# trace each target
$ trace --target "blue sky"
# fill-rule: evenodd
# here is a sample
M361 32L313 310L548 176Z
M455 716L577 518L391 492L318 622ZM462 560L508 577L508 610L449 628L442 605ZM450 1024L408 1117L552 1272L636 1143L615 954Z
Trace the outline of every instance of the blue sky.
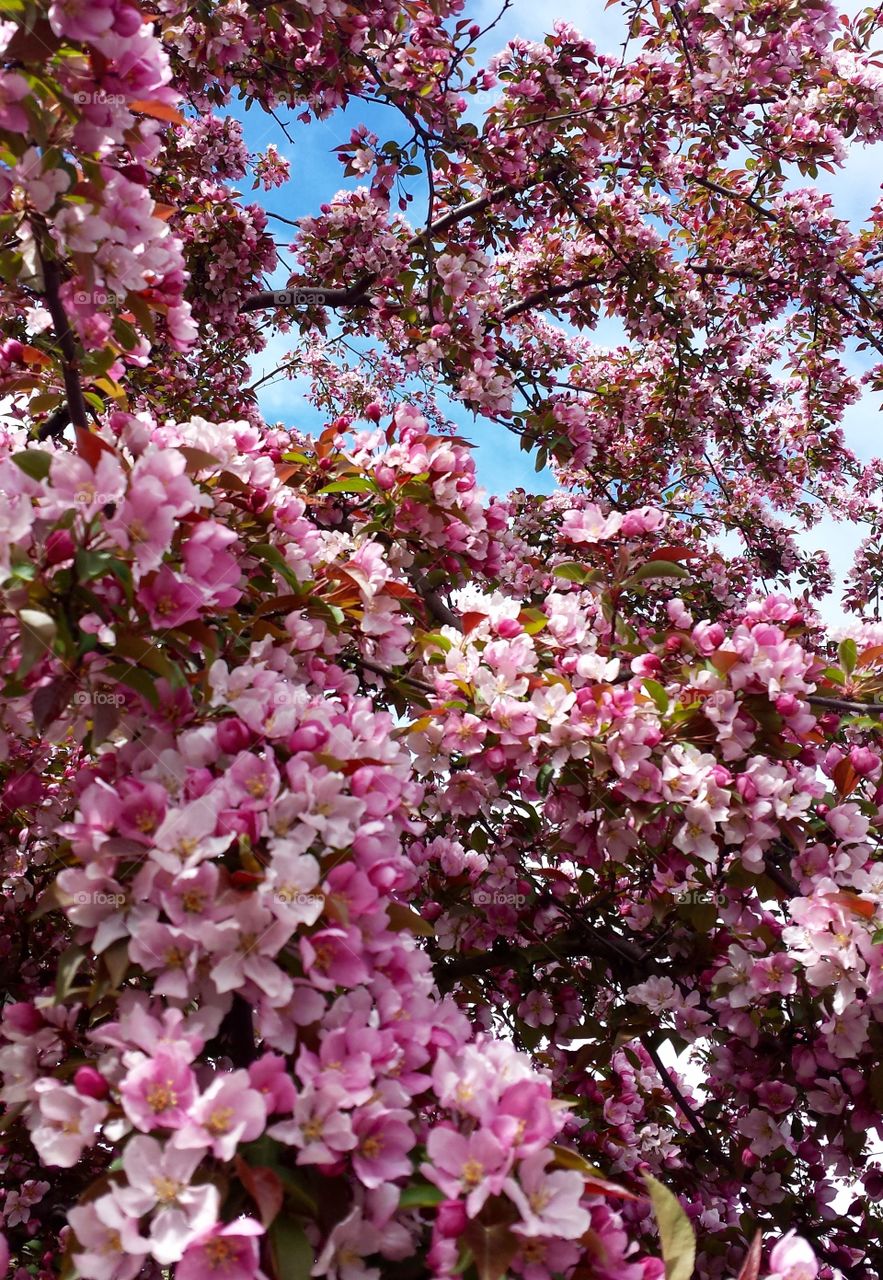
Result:
M248 149L258 152L272 141L291 163L292 181L271 193L242 193L291 220L310 213L342 187L356 183L344 180L334 147L349 141L350 130L363 122L383 139L402 136L394 111L358 102L355 106L326 120L301 125L293 112L284 120L293 142L287 140L275 120L256 109L234 112L243 122ZM515 35L540 40L558 18L572 23L606 52L620 49L626 32L618 5L605 10L602 0L554 0L551 5L539 5L533 0L515 0L493 31L480 42L477 63L482 63ZM549 493L553 485L549 472L537 475L532 459L519 450L517 438L486 420L479 423L461 406L451 404L449 412L462 434L476 442L476 460L481 481L490 492L504 492L516 486ZM833 175L822 172L815 184L831 194L838 215L858 225L880 194L881 146L853 150L844 169ZM266 417L311 431L324 420L304 399L302 384L285 379L265 386L258 395ZM883 452L878 436L883 397L868 393L847 412L845 427L848 443L863 461ZM800 539L806 549L825 548L839 580L845 574L864 529L825 520ZM253 367L257 378L280 363L291 344L288 339L277 335ZM615 345L623 334L616 322L603 322L592 336L601 345ZM480 0L466 9L483 27L498 14L497 4ZM822 608L826 619L835 624L842 620L838 590ZM851 372L860 373L873 363L867 352L849 357ZM422 213L421 194L415 191L416 210L411 217L416 223ZM287 271L281 269L275 282L280 288L287 280ZM274 232L285 234L284 224L274 222Z

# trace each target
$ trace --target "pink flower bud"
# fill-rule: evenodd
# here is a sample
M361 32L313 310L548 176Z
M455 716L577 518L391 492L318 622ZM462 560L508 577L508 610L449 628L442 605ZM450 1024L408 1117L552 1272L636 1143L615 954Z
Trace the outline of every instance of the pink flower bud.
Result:
M457 1200L450 1200L440 1203L437 1209L436 1224L439 1232L443 1237L451 1238L460 1236L465 1229L467 1222L466 1208L464 1202Z
M515 618L500 618L494 625L494 630L496 634L502 638L507 639L513 638L522 633L523 629L522 625Z
M3 1012L4 1021L14 1030L20 1034L29 1035L35 1034L44 1026L44 1020L36 1008L29 1002L16 1002L6 1007Z
M106 1097L109 1091L109 1087L105 1079L96 1068L87 1065L78 1068L73 1077L74 1087L80 1095L100 1100Z
M55 530L47 537L45 545L45 557L47 566L60 564L72 558L75 550L73 541L69 530Z
M862 777L871 777L880 770L880 759L869 747L857 746L850 750L850 761L857 774Z
M244 749L249 745L252 736L251 732L243 722L237 718L232 718L220 722L217 729L217 736L218 744L224 753L232 755Z

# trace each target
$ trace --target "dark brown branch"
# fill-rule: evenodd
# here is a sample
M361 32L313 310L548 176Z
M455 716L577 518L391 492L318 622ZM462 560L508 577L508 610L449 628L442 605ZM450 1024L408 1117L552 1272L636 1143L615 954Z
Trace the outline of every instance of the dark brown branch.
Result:
M655 1048L646 1036L639 1036L640 1043L648 1054L672 1097L696 1133L700 1134L714 1151L717 1145L687 1100ZM718 1148L714 1154L722 1154Z
M87 408L80 379L79 364L76 344L60 294L62 279L57 259L44 256L38 236L36 240L43 273L46 305L52 319L60 353L69 419L75 427L88 430Z
M368 291L377 278L374 273L362 277L349 287L324 287L312 284L294 285L284 290L263 291L248 298L239 309L244 313L270 308L289 307L295 305L320 305L336 309L356 306L365 301ZM426 240L436 236L462 220L478 213L513 194L513 188L506 186L479 197L446 213L413 236L408 243L409 249L417 249Z
M409 569L407 573L409 580L426 605L428 611L433 618L442 625L448 625L462 633L463 627L461 619L445 602L437 591L429 585L416 569Z
M439 961L435 966L436 981L442 989L459 978L484 974L497 969L517 969L524 966L536 968L553 963L566 963L569 959L594 958L610 961L615 966L628 971L629 978L662 972L659 965L632 942L622 938L603 935L591 926L585 925L576 930L558 935L549 941L526 947L498 946L488 952Z
M240 311L244 313L269 308L282 308L297 305L319 305L333 308L356 306L366 298L368 289L377 277L372 275L364 277L349 288L329 288L307 284L296 284L284 290L263 291L250 297L242 304Z
M809 704L853 714L883 715L883 704L877 703L867 703L859 701L843 699L814 694L809 694L805 696Z
M565 284L557 285L535 291L527 296L519 302L511 304L503 309L502 315L504 319L510 319L543 303L566 295L599 282L595 277L581 279Z
M59 438L71 421L70 411L67 402L58 407L47 419L37 431L37 440L42 441L52 438Z
M434 686L420 679L404 673L397 673L389 668L373 662L360 656L357 660L357 665L366 670L381 676L388 681L408 684L421 691L432 694L436 692Z

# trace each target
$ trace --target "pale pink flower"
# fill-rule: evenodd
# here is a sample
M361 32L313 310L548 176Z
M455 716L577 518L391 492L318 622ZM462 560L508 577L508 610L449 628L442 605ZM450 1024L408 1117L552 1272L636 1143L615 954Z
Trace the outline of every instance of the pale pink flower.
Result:
M123 1153L123 1168L129 1185L116 1191L117 1200L132 1217L139 1218L154 1210L149 1226L150 1248L155 1259L164 1267L179 1260L190 1243L217 1223L220 1200L218 1188L209 1181L190 1186L191 1177L203 1156L203 1151L180 1151L170 1144L163 1145L151 1137L136 1134L127 1144Z
M82 1249L73 1249L73 1260L80 1275L93 1280L131 1280L141 1269L151 1246L139 1233L138 1220L123 1209L115 1194L111 1193L81 1206L76 1206L68 1211L68 1220Z
M468 1137L446 1126L439 1126L430 1133L427 1145L427 1152L431 1163L422 1164L422 1173L450 1198L466 1197L466 1213L471 1217L478 1213L490 1195L498 1195L502 1189L512 1158L493 1134L485 1129L478 1129Z
M174 1135L173 1142L176 1148L210 1150L215 1157L221 1160L232 1160L238 1144L254 1140L260 1135L266 1125L266 1109L262 1095L250 1086L248 1074L244 1069L217 1077L190 1107L187 1119Z
M63 1085L52 1077L37 1079L33 1086L37 1106L30 1117L31 1139L43 1163L49 1166L69 1168L76 1164L85 1148L95 1142L99 1127L108 1113L108 1105L102 1101L80 1095L73 1086Z
M370 1189L411 1173L411 1163L407 1154L415 1144L415 1138L409 1123L409 1112L402 1110L386 1111L370 1108L355 1115L354 1123L357 1145L352 1154L353 1167L361 1182Z
M766 1280L815 1280L819 1272L819 1265L809 1243L791 1230L771 1248L769 1263L771 1271Z
M541 1151L520 1162L517 1180L511 1177L506 1179L502 1188L519 1209L523 1220L512 1228L518 1233L527 1236L547 1236L578 1240L591 1226L590 1213L579 1205L584 1191L584 1178L575 1170L554 1170L550 1172L546 1169L550 1157L548 1152Z
M257 1237L263 1234L264 1228L255 1220L240 1218L229 1224L217 1227L190 1245L175 1270L175 1280L239 1280L264 1280L259 1264L259 1251Z

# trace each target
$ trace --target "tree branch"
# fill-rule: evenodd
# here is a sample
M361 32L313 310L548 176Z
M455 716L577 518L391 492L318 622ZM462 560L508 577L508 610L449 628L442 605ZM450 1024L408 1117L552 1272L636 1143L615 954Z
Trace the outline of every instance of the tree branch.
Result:
M76 343L60 294L62 279L57 259L45 256L38 237L35 237L43 273L46 305L51 317L61 355L62 371L67 401L68 420L76 427L88 431L88 415L80 378ZM57 426L52 429L59 434L68 423L64 423L59 430Z

